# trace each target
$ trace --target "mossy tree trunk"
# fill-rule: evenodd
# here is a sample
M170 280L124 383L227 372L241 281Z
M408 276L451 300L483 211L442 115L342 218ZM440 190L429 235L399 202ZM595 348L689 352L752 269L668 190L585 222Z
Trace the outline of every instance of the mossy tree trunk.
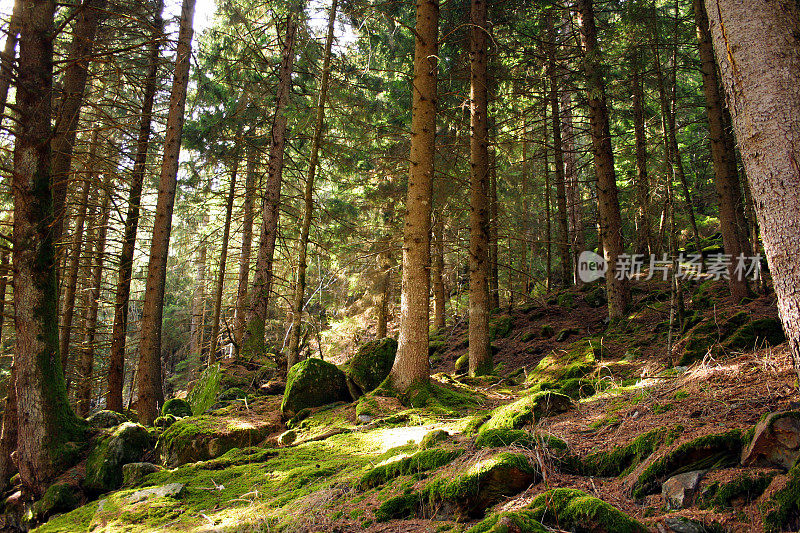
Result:
M55 2L51 0L26 1L21 32L16 107L19 118L15 131L13 187L14 195L13 258L14 309L16 338L15 349L16 380L14 384L18 407L18 463L23 487L35 496L41 496L49 483L58 472L65 442L82 440L85 427L72 411L68 403L58 344L58 321L53 200L51 184L51 111L53 68L53 46Z
M415 44L412 91L412 117L410 161L403 242L401 309L398 350L388 379L397 390L403 391L418 383L428 383L430 368L428 356L429 322L431 190L434 171L436 121L438 30L439 9L438 0L416 0Z
M734 129L747 174L769 266L778 300L778 308L794 362L795 369L800 381L800 294L797 289L800 284L800 211L797 207L800 202L800 149L796 140L800 127L800 86L796 77L800 68L800 5L794 0L755 0L747 3L734 0L706 0L706 6L715 52L733 121Z
M138 369L138 401L137 408L140 421L149 426L157 416L159 406L163 401L161 366L161 331L168 251L177 181L177 177L191 56L191 46L195 0L184 0L182 5L179 34L173 82L170 99L154 224L140 329L140 355Z
M602 247L607 265L606 285L608 297L608 309L610 318L618 318L624 315L629 303L629 290L627 280L616 278L617 257L623 252L622 227L609 123L609 115L606 101L604 75L599 60L599 50L594 15L593 0L578 0L578 24L583 52L583 63L586 80L591 134L597 180L597 189Z
M140 206L151 132L152 114L158 79L158 69L161 40L163 36L163 0L156 0L154 10L142 104L136 147L136 153L130 177L130 187L128 195L128 206L124 226L124 233L119 261L119 270L116 289L108 373L107 409L121 412L123 408L123 391L125 364L125 356L132 271L140 212Z

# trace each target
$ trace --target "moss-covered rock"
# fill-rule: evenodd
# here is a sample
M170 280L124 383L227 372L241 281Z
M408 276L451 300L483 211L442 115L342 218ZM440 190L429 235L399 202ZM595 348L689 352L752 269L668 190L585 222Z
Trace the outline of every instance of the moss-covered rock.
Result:
M600 286L598 286L585 293L584 298L585 302L592 308L599 308L607 304L607 299L606 295L605 288Z
M780 344L786 340L781 323L777 318L762 318L743 325L738 329L725 341L724 346L729 349L734 350L752 350L760 347L765 343L770 346L774 346Z
M86 477L84 485L89 492L96 493L102 493L119 488L123 481L122 468L124 464L139 461L143 455L151 447L151 438L146 428L138 424L127 422L117 427L110 434L99 439L97 443L88 456L86 464Z
M795 464L800 457L800 411L783 411L769 414L761 419L754 428L752 437L742 451L741 465L777 466L788 470Z
M540 337L546 339L553 337L555 333L555 331L553 327L549 325L543 325L540 330Z
M550 391L540 391L522 398L510 404L499 407L493 411L491 418L480 428L481 432L497 429L520 429L538 419L568 410L572 405L572 399L565 395Z
M35 502L32 508L32 515L35 520L40 521L57 513L62 513L70 511L77 508L81 503L83 496L79 488L75 485L64 483L55 483L46 490L41 499Z
M385 338L368 342L362 345L347 364L347 375L363 394L371 391L378 387L388 375L394 362L398 344L396 340L391 338Z
M507 315L501 315L491 319L489 323L489 334L490 342L500 338L504 338L508 336L512 330L513 324L511 316Z
M742 432L738 430L732 430L725 433L706 435L684 443L680 445L652 463L639 475L632 488L632 493L635 498L639 499L645 496L659 491L662 482L673 475L696 470L706 470L734 465L738 463L742 445Z
M218 395L221 389L222 373L220 368L220 364L214 364L205 369L190 391L187 399L191 407L191 412L195 415L199 415L205 413L210 407L216 403Z
M520 338L521 342L526 342L524 343L530 342L536 339L537 337L537 333L533 331L528 331L524 333L523 333L521 337Z
M603 477L612 477L626 475L649 457L663 444L667 444L674 440L683 428L679 426L671 428L663 427L649 431L638 436L626 445L616 447L608 451L601 451L590 454L584 458L573 458L567 462L566 469L586 476Z
M167 428L177 421L177 417L171 414L160 416L155 419L153 423L154 427L159 428Z
M511 511L507 512L494 513L469 529L466 533L546 533L552 531L531 517L531 513L524 511Z
M729 482L714 482L703 491L700 501L701 507L723 509L732 507L734 504L747 505L761 496L777 474L776 472L762 472L754 473L744 472Z
M340 401L350 401L351 398L345 380L345 374L334 365L317 358L310 358L294 365L289 371L287 378L287 384L281 405L281 412L286 416L292 416L304 408L315 407Z
M166 401L162 407L161 415L172 415L178 418L188 416L192 416L193 412L190 404L187 400L178 398L173 398Z
M100 410L87 417L87 421L91 426L99 428L110 428L115 427L129 420L123 414L108 410Z
M420 449L427 449L431 448L440 443L446 441L451 437L450 433L445 430L441 429L436 429L427 433L422 439L420 443Z
M648 529L642 524L606 502L591 496L579 490L564 488L550 490L536 496L528 508L530 517L543 523L555 525L561 529L565 528L574 531L598 533L647 533Z
M796 531L800 525L800 462L789 471L785 485L767 498L761 505L764 530L768 533L775 533L783 531Z
M222 392L217 398L218 402L227 402L241 400L245 400L248 395L242 388L238 387L232 387Z
M527 431L519 429L509 429L502 428L498 429L492 429L480 432L477 437L475 443L478 448L491 447L502 447L514 445L530 448L535 447L535 439L534 435Z
M163 469L161 466L147 462L136 462L123 465L122 471L123 475L123 487L133 487L142 482L147 475L157 472Z
M468 354L464 354L458 358L455 363L454 371L455 375L466 375L469 370L469 363Z
M560 330L556 337L556 342L561 342L565 341L572 336L578 333L578 329L574 328L565 328Z
M402 455L391 458L385 462L377 465L365 473L360 479L358 485L362 490L378 486L402 475L409 475L436 469L444 466L463 454L463 450L434 448L419 451L411 455Z

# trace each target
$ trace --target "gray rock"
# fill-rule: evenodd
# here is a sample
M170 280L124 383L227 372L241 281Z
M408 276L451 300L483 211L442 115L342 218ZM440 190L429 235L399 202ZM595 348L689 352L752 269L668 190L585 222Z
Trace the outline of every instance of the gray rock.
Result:
M662 495L669 509L682 509L690 505L696 493L700 481L707 470L698 470L672 476L662 484Z
M166 485L143 489L135 492L126 497L126 501L131 504L137 503L153 497L178 497L186 485L182 483L171 483Z
M106 410L101 410L87 417L87 422L94 427L103 428L110 428L115 427L129 420L123 415L114 411Z
M742 450L741 461L742 466L777 466L787 469L791 468L800 457L800 413L793 411L772 413L767 416L756 425L752 441Z
M372 421L372 417L368 415L364 414L361 414L357 416L358 421L363 424L366 424Z
M664 524L668 529L670 531L676 533L706 533L707 529L702 525L690 519L682 517L669 517L664 519Z
M124 487L133 487L140 483L147 475L157 472L163 469L163 467L152 463L144 462L136 462L123 465L122 470Z

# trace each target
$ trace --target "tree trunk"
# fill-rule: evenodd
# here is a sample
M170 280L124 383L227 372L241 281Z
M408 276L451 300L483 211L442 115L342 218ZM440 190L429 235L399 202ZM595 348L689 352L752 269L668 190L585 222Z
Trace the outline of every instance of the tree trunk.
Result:
M704 93L709 124L709 133L716 188L719 204L720 223L725 254L729 254L733 259L728 270L729 278L728 282L733 298L737 303L747 296L749 292L746 278L736 275L735 269L736 265L735 258L744 252L741 245L743 239L748 239L747 235L741 235L737 224L738 212L744 211L735 153L732 143L726 142L727 133L725 128L723 106L719 86L710 33L708 27L708 19L703 0L694 0L694 8Z
M376 327L376 337L379 339L387 337L388 307L391 279L391 238L388 233L381 244L382 248L377 257L377 265L379 273L378 293L379 291L378 313Z
M309 166L304 193L304 208L299 241L297 247L297 266L294 298L292 304L292 319L287 362L287 370L299 361L300 343L307 264L307 248L311 223L313 215L313 190L324 126L325 102L329 85L331 53L338 0L332 0L330 10L324 54L321 80L317 103L314 129Z
M544 144L543 148L544 152L544 170L545 216L545 228L546 282L546 288L549 292L553 286L552 269L552 235L551 220L552 216L551 201L550 170L549 155L550 151L549 146L549 131L547 123L548 109L549 102L546 101L543 109L544 129Z
M497 309L500 305L498 249L499 247L498 238L498 226L499 222L498 215L497 184L497 170L496 153L493 145L489 151L489 240L489 279L490 309Z
M621 220L607 108L603 75L598 58L599 51L594 17L593 0L578 0L578 23L584 56L584 69L587 82L587 97L589 105L590 125L596 173L600 224L604 255L607 265L606 285L608 297L609 316L613 319L622 317L627 309L629 300L628 284L626 279L617 279L616 272L617 258L623 251Z
M489 158L487 76L486 70L487 58L486 0L471 0L470 49L471 84L470 91L470 117L471 121L470 150L471 173L470 178L470 246L469 341L469 372L471 376L488 374L493 367L488 327L490 306L489 291L490 197Z
M36 497L41 496L57 472L58 464L63 457L63 445L70 441L80 441L86 428L69 407L59 352L58 331L57 285L55 272L54 219L51 183L51 108L53 68L53 27L55 4L52 0L39 0L27 3L21 32L16 106L19 118L15 132L13 185L14 197L13 247L13 280L16 341L15 345L16 391L18 406L18 463L23 487Z
M410 160L403 245L401 303L401 310L398 349L389 378L395 388L404 391L416 383L428 383L430 368L428 356L429 328L430 250L431 192L434 169L437 89L438 26L439 12L438 0L416 0L415 46L412 91L412 118Z
M800 380L800 295L796 289L800 284L800 237L797 230L800 225L800 175L799 171L800 151L795 139L800 123L800 88L796 74L800 68L800 5L794 0L756 0L744 3L733 0L708 0L706 4L711 34L724 86L728 92L728 104L733 120L734 129L749 181L762 238L778 301L778 307L797 373Z
M11 454L17 450L17 402L15 389L16 377L16 368L13 363L10 371L7 396L5 400L2 417L2 425L0 431L0 491L6 492L10 485L10 479L18 469L11 458Z
M167 260L177 179L187 89L191 56L192 25L196 0L183 0L174 76L170 100L154 225L149 258L147 279L141 318L138 375L138 402L137 407L140 422L150 426L157 415L159 406L163 401L161 369L161 331Z
M237 135L234 151L233 163L229 186L229 191L226 206L226 211L219 265L214 301L210 347L208 358L208 366L213 365L216 361L216 354L218 347L218 338L219 334L222 300L222 296L224 287L227 256L233 205L235 194L235 186L238 172L241 137L241 133Z
M286 24L286 36L283 47L279 76L275 113L273 119L266 185L264 189L262 205L262 220L255 274L251 294L251 300L246 319L246 327L242 336L241 349L244 357L263 356L265 352L265 331L269 300L273 279L273 261L280 209L280 198L287 119L286 112L291 86L291 77L293 64L296 27L295 13L288 13Z
M18 40L22 14L22 8L23 0L15 0L13 9L9 23L8 33L6 39L4 50L0 56L0 123L4 117L10 84L12 80Z
M107 178L102 195L101 211L95 223L94 236L95 246L94 255L88 260L93 263L91 270L91 279L90 286L87 292L87 301L85 323L85 333L78 377L80 381L76 392L77 406L77 415L87 417L91 407L92 380L95 350L95 344L101 288L107 229L110 214L109 205L109 193L107 189L111 184Z
M154 15L142 106L134 163L131 173L129 197L119 262L119 272L116 290L108 373L107 409L121 412L123 408L123 392L125 365L125 352L128 324L131 279L140 211L140 206L151 131L152 113L158 79L158 68L161 40L163 36L163 22L162 18L163 0L157 0Z
M521 188L522 206L521 241L520 260L521 264L520 271L522 282L521 284L523 297L526 302L530 296L530 273L528 257L528 251L530 239L530 222L529 182L530 164L528 156L528 136L529 134L527 116L523 120L522 145L522 165Z
M53 203L55 216L54 238L58 247L62 238L69 176L80 113L88 77L89 66L96 41L97 30L105 16L107 0L83 0L77 12L73 36L69 49L66 68L63 75L61 105L57 111L52 146Z
M443 276L444 266L444 222L442 214L436 214L434 226L434 239L431 271L434 301L433 313L434 317L433 322L433 328L435 331L444 327L446 322L445 317L445 288Z
M632 56L630 63L632 74L632 102L634 122L636 165L636 193L635 224L636 232L635 253L649 256L653 251L651 240L651 231L649 210L650 200L650 187L647 166L647 144L644 109L644 94L641 77L640 53L637 49Z
M236 304L236 313L234 331L236 357L238 358L241 349L241 345L245 327L245 317L248 307L247 302L253 227L253 198L255 194L256 169L259 151L252 144L253 139L251 134L248 139L246 162L247 160L246 179L244 197L242 209L243 213L242 234L242 244L239 262L238 282Z
M7 291L7 285L8 277L11 273L9 267L9 262L10 250L2 250L0 253L0 355L2 352L2 334L5 316L5 306Z
M195 270L196 274L194 291L192 299L191 310L191 317L188 348L189 356L197 361L201 361L204 341L206 304L206 276L207 254L208 250L206 236L202 234L200 246L197 250L195 260ZM200 234L204 233L205 229L209 222L209 216L206 211L201 220Z

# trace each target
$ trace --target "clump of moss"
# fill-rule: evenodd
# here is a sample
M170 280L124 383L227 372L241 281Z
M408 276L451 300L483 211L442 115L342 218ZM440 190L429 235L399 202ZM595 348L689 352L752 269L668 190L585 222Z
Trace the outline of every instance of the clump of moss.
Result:
M551 530L546 528L539 522L534 519L530 516L530 512L522 511L517 511L513 512L505 512L495 513L486 518L465 532L468 533L509 533L515 531L521 531L527 533L546 533Z
M551 449L562 451L567 449L567 444L560 438L550 435L540 435L532 434L524 430L508 429L493 429L479 433L475 443L477 447L502 447L514 445L533 449L538 443Z
M415 515L425 499L422 494L418 492L410 492L408 493L399 495L386 500L375 510L375 521L382 522L393 519L406 517Z
M410 475L439 468L451 462L462 454L464 450L450 449L435 449L421 450L409 456L402 456L374 467L364 474L359 481L358 485L362 490L375 487L383 484L390 480L403 475Z
M555 333L554 329L552 326L548 325L543 325L541 328L540 332L540 336L545 339L553 337Z
M521 337L520 338L521 341L526 343L536 339L537 335L536 333L532 331L528 331L528 332L523 333Z
M454 370L455 375L466 375L469 370L469 363L468 354L464 354L455 361Z
M543 523L556 525L560 528L565 528L578 531L590 531L594 533L645 533L649 530L642 524L606 502L575 489L559 488L550 490L539 495L533 500L529 507L531 517Z
M168 400L163 404L161 413L164 415L172 415L175 417L179 417L192 416L192 409L190 403L183 399L173 398Z
M788 473L788 477L785 487L771 495L761 506L764 530L768 533L775 533L781 531L786 531L788 526L795 530L800 524L800 463L797 463Z
M676 436L682 429L679 425L673 428L663 427L649 431L638 436L626 445L617 447L609 451L604 451L593 453L582 459L578 458L571 458L567 464L567 469L586 476L611 477L626 475L650 456L663 444Z
M738 329L725 341L724 346L729 349L738 350L754 349L764 342L771 346L779 345L786 340L780 321L774 318L762 318L743 325Z
M565 292L558 295L556 301L558 305L567 309L572 309L575 305L575 294L570 292Z
M512 403L496 408L491 417L480 429L481 432L496 429L520 429L529 424L533 423L535 419L567 410L572 403L571 397L550 391L542 391L522 398Z
M776 474L772 472L764 472L753 475L745 473L727 483L715 482L704 491L701 500L701 506L723 509L731 507L735 501L746 505L758 498L766 489L772 481Z
M442 429L436 429L425 434L420 443L420 449L428 449L450 438L450 433Z
M724 433L708 435L683 443L663 457L650 464L640 475L632 487L632 493L635 498L640 499L647 495L659 491L662 481L673 475L694 470L711 469L734 465L738 463L742 445L742 432L738 430L732 430Z
M490 320L489 325L489 337L491 341L501 338L507 337L510 333L513 326L513 322L511 316L507 315L501 315Z
M560 330L556 338L556 342L562 342L566 340L570 337L578 333L580 331L576 328L565 328Z
M281 412L287 416L291 416L303 409L329 404L338 401L349 401L351 397L346 384L345 373L332 364L317 358L310 358L294 365L288 372L286 383L286 387L281 405Z
M217 363L206 368L197 381L187 397L188 402L191 406L191 410L194 415L198 415L202 414L210 407L216 403L217 397L220 391L220 386L222 378L222 374L220 370L220 365Z
M64 483L56 483L47 488L41 499L34 504L32 510L33 515L38 521L53 514L70 511L76 508L80 503L82 496L80 490L76 486Z

